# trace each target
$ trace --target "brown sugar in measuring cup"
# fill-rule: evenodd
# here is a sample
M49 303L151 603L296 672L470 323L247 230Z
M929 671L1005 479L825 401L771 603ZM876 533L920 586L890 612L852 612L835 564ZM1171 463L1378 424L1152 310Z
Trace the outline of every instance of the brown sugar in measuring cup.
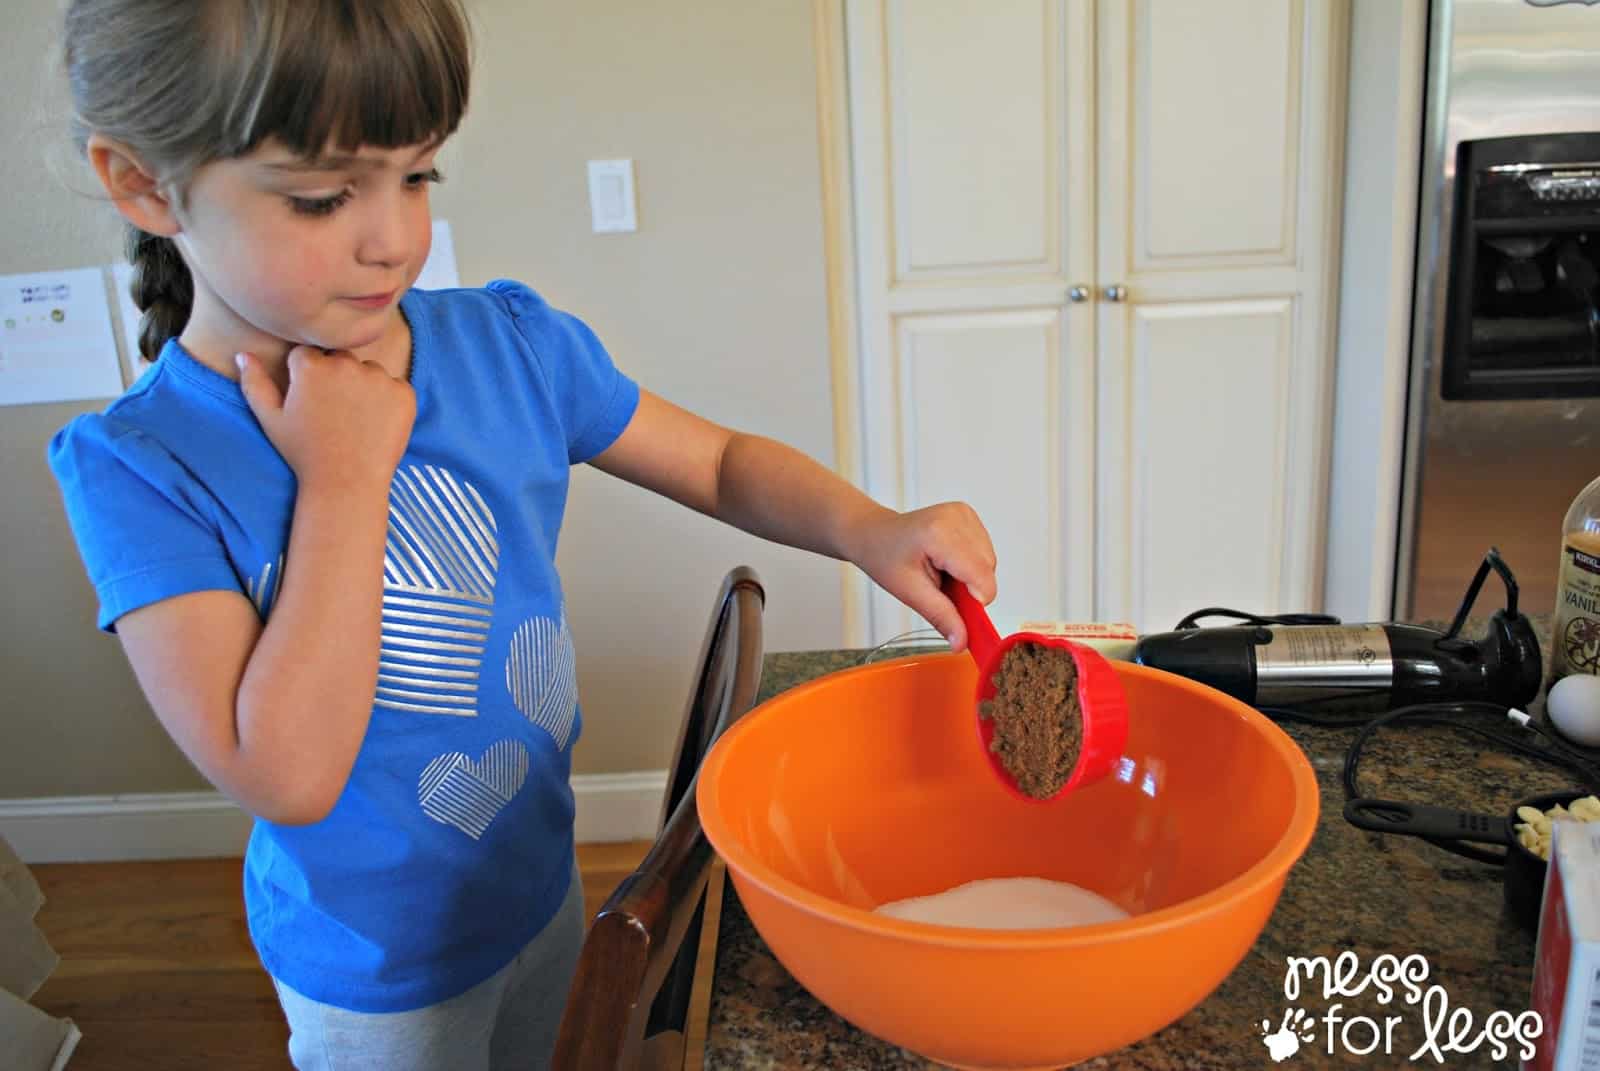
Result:
M941 587L960 613L968 631L968 649L979 670L976 701L978 736L993 770L1013 793L1028 800L1049 801L1099 779L1112 768L1126 744L1128 721L1126 697L1113 667L1094 649L1059 637L1037 632L1020 632L1001 639L984 609L961 582L946 574Z

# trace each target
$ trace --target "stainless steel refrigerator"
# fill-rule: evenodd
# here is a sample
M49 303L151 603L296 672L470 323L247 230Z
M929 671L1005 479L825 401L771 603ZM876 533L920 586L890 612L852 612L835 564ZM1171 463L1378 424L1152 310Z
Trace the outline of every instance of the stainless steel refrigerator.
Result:
M1549 612L1553 605L1562 519L1573 497L1600 472L1600 31L1600 6L1593 0L1432 0L1404 474L1395 591L1395 617L1406 620L1448 619L1488 547L1497 546L1518 579L1525 613Z

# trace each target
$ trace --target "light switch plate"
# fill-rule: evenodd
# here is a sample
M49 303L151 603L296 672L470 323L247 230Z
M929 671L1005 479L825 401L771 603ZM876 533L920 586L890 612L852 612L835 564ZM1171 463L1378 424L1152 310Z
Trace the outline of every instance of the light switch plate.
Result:
M637 232L637 220L632 159L588 160L588 180L593 232L598 233Z

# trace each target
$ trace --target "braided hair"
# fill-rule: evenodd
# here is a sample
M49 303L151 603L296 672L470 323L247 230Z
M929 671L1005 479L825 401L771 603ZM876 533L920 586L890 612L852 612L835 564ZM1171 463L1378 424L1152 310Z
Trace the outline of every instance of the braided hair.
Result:
M126 240L126 256L133 269L129 292L134 304L142 311L138 340L140 352L146 361L155 361L167 341L181 333L188 320L192 308L194 288L191 274L172 239L146 232L129 224Z

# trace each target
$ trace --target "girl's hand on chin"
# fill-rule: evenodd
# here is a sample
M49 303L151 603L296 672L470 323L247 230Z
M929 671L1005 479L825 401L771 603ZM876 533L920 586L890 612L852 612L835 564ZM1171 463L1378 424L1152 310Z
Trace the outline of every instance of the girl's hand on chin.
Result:
M251 354L237 354L243 395L268 438L294 471L299 483L354 491L379 486L386 490L407 444L415 416L415 393L410 385L389 375L380 365L358 359L347 351L327 351L303 344L290 350L287 357L288 385L283 391Z

